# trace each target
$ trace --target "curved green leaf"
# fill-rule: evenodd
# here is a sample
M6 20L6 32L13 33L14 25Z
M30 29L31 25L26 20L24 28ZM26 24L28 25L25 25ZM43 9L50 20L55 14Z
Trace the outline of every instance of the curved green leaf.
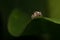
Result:
M60 39L60 24L55 23L55 21L50 20L52 19L47 18L43 17L45 18L40 18L32 20L27 26L24 32L23 31L23 36L34 35L40 37L40 36L47 39L56 39L54 40Z
M30 17L21 11L17 10L19 9L14 9L16 10L13 10L9 18L8 23L8 30L11 35L16 36L20 36L24 30L26 26L28 23L28 21L29 23L31 19L30 18Z

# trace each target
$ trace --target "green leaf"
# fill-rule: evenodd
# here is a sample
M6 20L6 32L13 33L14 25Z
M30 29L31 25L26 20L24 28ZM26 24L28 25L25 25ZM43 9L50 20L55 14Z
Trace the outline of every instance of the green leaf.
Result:
M16 36L20 36L26 27L26 26L31 20L31 18L27 15L21 11L17 9L16 9L14 10L13 10L9 18L8 23L8 30L11 35Z
M55 40L60 39L60 25L54 22L51 22L53 21L48 18L38 18L33 20L27 25L27 26L23 33L23 36L34 35L40 37L40 36L47 39L54 39Z

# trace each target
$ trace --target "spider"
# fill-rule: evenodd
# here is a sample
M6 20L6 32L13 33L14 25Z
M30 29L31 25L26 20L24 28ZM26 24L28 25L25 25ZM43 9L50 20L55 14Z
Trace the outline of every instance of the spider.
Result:
M32 15L31 17L32 19L37 18L42 16L42 13L38 11L35 11Z

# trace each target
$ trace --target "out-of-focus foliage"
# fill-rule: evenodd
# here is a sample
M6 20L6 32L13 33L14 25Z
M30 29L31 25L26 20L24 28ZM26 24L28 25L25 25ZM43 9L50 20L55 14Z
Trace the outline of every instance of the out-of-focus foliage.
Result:
M43 30L47 30L47 32L52 34L52 38L54 38L55 35L55 38L58 36L59 37L59 27L60 25L59 24L60 24L60 5L59 4L60 4L60 0L0 0L0 9L2 11L3 14L2 15L3 17L5 25L8 25L8 31L10 34L14 36L21 36L21 35L24 35L25 33L29 35L30 34L31 35L32 34L32 35L35 35L36 34L37 35L38 34L39 36L40 30L44 31ZM39 20L33 21L33 20L31 20L31 18L30 19L31 15L34 11L41 11L44 17L43 19L38 19ZM30 27L30 26L34 28L31 28L31 30L29 30L30 32L28 32L28 30L24 31L26 29L26 27ZM42 29L39 28L39 27L42 27ZM49 17L49 18L45 18L45 17ZM32 23L33 25L30 24ZM16 7L17 9L15 9ZM35 22L37 22L37 24ZM52 32L49 32L52 31ZM32 22L30 23L30 22ZM7 23L9 23L7 24ZM35 25L37 25L35 26ZM50 27L48 28L48 27ZM45 28L47 28L45 29ZM31 33L31 32L33 32ZM44 20L44 21L43 21ZM41 23L40 22L41 22ZM29 24L28 23L29 23ZM33 25L34 25L34 26ZM38 28L37 27L38 27ZM28 29L28 28L27 28ZM37 28L37 29L36 29ZM47 29L48 29L48 30ZM38 32L39 32L39 33Z
M60 0L48 0L48 8L50 16L51 19L56 21L59 22L60 25Z
M29 16L24 13L23 12L16 9L17 10L12 11L12 13L10 14L13 14L9 17L8 24L8 30L10 33L11 34L15 36L20 36L21 34L24 30L29 21L31 20Z

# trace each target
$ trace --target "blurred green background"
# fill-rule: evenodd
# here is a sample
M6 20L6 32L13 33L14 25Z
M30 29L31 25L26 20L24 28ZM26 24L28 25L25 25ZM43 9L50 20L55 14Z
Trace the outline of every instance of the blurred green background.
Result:
M11 37L11 38L14 38L12 36L18 37L18 36L22 36L22 35L33 35L34 34L34 35L37 35L37 34L40 35L40 30L42 30L41 34L44 34L45 31L44 30L48 31L46 33L47 33L49 34L52 35L51 37L51 39L53 39L56 38L56 40L60 37L58 35L60 33L59 30L60 27L59 26L60 26L60 11L59 10L60 10L60 5L59 4L60 4L60 1L59 0L0 0L0 9L2 13L3 25L4 25L3 30L4 30L4 34L3 34L4 36L3 37L5 37L6 40L7 38L9 39ZM41 19L42 18L38 19L36 21L34 21L31 19L31 15L34 11L41 11L44 17L44 18ZM30 32L28 33L28 30L27 29L29 28L29 30ZM44 21L41 21L41 20L44 20ZM33 28L30 28L30 27L33 27ZM56 32L56 30L59 32ZM37 22L38 24L35 23ZM32 26L31 24L33 24ZM35 27L34 25L36 25ZM32 22L32 23L29 23ZM28 27L28 28L25 28ZM30 25L28 26L28 25ZM45 25L43 26L43 25ZM48 27L50 27L48 28ZM38 30L38 29L40 29ZM31 31L31 30L33 30ZM50 31L52 31L50 32ZM35 32L37 32L35 33ZM46 18L45 17L46 17ZM40 25L41 25L41 26ZM42 27L42 28L41 28ZM57 29L58 29L58 30ZM27 31L27 32L26 32ZM43 32L43 33L42 32ZM54 34L54 35L53 35ZM58 36L58 37L57 36Z

